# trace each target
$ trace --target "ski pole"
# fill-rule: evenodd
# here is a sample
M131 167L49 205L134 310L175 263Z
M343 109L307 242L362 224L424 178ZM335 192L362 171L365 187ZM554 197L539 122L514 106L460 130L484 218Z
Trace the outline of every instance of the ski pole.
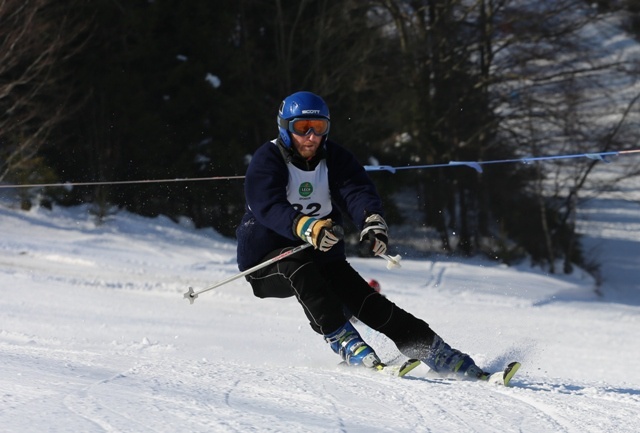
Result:
M393 257L386 254L380 254L379 256L384 259L387 260L387 269L399 268L401 267L400 263L399 263L402 257L399 254Z
M305 243L294 248L283 252L280 254L257 265L244 271L234 275L197 292L194 292L193 288L189 287L188 291L184 294L184 298L189 300L191 305L199 294L209 291L256 271L285 258L302 250L311 246L309 243Z
M283 259L313 245L306 243L289 250L285 251L280 254L257 265L224 280L210 286L197 292L194 292L193 288L189 287L188 291L184 294L184 298L189 300L191 305L199 294L212 290L227 283L252 273L269 265ZM334 226L331 230L335 236L342 240L344 232L341 226Z

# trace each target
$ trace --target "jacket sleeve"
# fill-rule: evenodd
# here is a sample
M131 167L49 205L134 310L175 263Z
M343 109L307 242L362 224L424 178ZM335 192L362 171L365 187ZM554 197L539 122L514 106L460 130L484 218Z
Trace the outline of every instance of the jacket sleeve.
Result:
M336 143L327 141L327 164L329 168L329 176L332 193L332 198L341 209L346 212L359 229L363 229L364 221L368 215L377 214L384 216L382 201L373 183L362 166L351 152Z
M244 190L247 205L257 222L282 236L293 240L297 239L292 228L294 219L299 215L287 200L288 170L276 144L269 142L259 148L253 156L246 173Z

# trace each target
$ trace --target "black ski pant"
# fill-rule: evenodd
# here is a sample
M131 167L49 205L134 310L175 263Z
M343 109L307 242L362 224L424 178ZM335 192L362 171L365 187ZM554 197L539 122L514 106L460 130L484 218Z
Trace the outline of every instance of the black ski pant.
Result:
M295 296L302 307L314 331L322 335L327 335L337 330L346 323L345 308L366 325L390 338L402 353L409 357L421 359L426 356L435 335L427 323L404 310L374 290L369 285L345 259L338 260L327 263L319 263L314 260L314 251L307 249L287 257L247 276L256 296L262 298L284 298ZM276 250L264 258L266 260L282 253L286 248Z

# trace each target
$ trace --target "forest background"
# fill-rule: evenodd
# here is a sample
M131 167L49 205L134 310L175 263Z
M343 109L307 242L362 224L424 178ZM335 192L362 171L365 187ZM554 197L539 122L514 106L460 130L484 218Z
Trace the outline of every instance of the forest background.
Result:
M98 219L123 208L146 216L188 217L199 227L211 227L231 238L244 207L242 179L177 182L111 183L144 180L243 176L253 150L276 135L276 111L283 97L297 90L310 90L323 96L331 110L331 137L351 150L363 164L401 166L436 164L452 161L490 161L545 155L622 151L636 148L639 136L640 58L622 50L606 33L640 36L640 1L525 0L297 0L192 0L188 2L172 0L2 0L0 10L0 185L98 182L89 186L16 188L21 206L90 203ZM600 160L585 158L534 164L495 164L481 172L465 167L371 173L387 204L389 224L400 226L409 219L415 230L404 236L420 240L421 251L467 255L483 254L508 264L527 257L553 272L570 272L575 263L597 275L598 264L585 257L574 222L580 203L615 187L621 179L640 174L637 158L604 180L590 176Z

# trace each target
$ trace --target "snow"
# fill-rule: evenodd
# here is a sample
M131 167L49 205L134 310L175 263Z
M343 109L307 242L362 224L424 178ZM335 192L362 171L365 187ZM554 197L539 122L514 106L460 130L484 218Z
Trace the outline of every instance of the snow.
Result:
M598 296L593 278L579 269L571 275L551 275L524 263L513 268L482 260L403 259L401 270L388 270L383 259L348 259L364 277L378 279L387 297L426 321L451 344L471 354L482 367L498 370L514 359L524 364L509 388L469 382L437 381L426 376L427 367L420 366L410 378L400 379L337 365L339 360L319 336L313 333L295 300L257 299L242 278L199 296L191 306L182 296L190 286L197 291L237 273L234 242L210 230L196 230L183 220L179 225L163 217L148 219L121 211L98 225L86 207L19 210L0 200L0 432L577 432L637 432L640 425L640 347L636 341L640 331L640 229L640 202L627 193L592 200L582 213L580 225L587 246L602 262L603 285ZM362 334L386 361L398 356L395 348L385 337L359 324Z
M207 73L205 79L213 88L219 88L221 84L221 81L219 77L213 74L209 73Z

